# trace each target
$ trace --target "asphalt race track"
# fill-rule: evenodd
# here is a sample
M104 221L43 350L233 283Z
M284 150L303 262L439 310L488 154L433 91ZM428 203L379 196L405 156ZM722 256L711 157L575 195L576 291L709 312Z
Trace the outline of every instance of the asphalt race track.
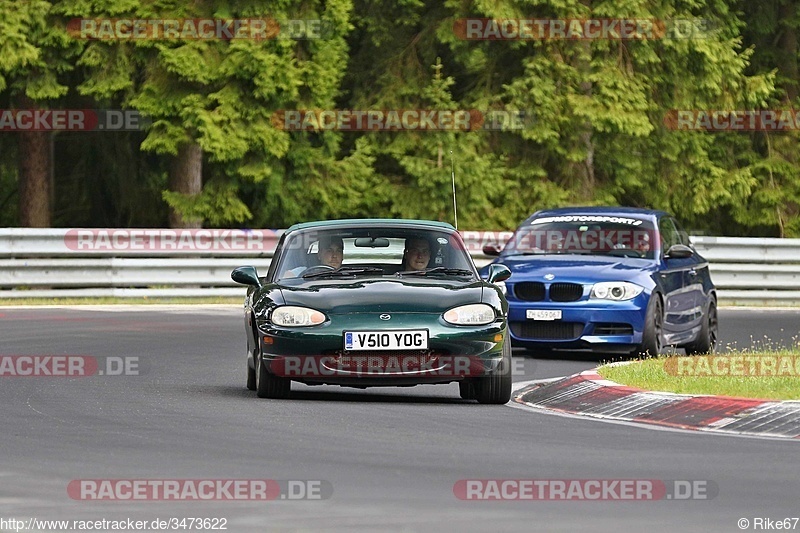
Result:
M734 437L650 429L530 412L505 406L483 406L459 399L457 385L361 390L293 384L292 400L260 400L245 388L243 321L240 308L185 308L136 310L123 309L0 308L0 355L90 355L114 371L119 361L135 362L139 375L95 375L87 377L0 376L0 519L118 520L122 519L225 518L227 531L582 531L743 531L736 523L743 517L753 526L800 515L800 442ZM719 490L713 499L638 501L479 501L458 499L453 491L462 479L628 480L695 480ZM243 480L314 481L318 484L292 484L307 490L322 486L324 499L249 501L91 501L66 490L73 480L120 480ZM798 342L800 311L724 309L720 311L721 343L745 347L766 337L775 344ZM515 382L562 376L597 366L598 358L568 354L539 359L515 352Z

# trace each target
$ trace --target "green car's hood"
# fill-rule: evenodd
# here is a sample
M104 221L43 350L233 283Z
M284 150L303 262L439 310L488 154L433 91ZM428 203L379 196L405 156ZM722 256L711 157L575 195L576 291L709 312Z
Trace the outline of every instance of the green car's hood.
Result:
M282 285L281 290L285 304L309 307L331 314L394 312L441 313L455 306L481 302L482 294L485 283L481 281L468 281L437 278L404 278L399 280L371 279L343 280L319 280L292 286Z

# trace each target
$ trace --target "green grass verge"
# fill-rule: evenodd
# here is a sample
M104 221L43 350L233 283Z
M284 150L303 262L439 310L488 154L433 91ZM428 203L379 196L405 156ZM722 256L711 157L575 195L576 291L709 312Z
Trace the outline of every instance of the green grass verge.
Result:
M11 306L56 305L60 306L83 305L151 305L155 304L166 305L181 305L234 304L241 305L244 300L244 291L242 297L219 297L197 298L152 298L148 297L124 298L116 297L94 298L0 298L0 306Z
M615 366L600 366L599 373L602 377L621 384L648 390L688 394L718 395L762 399L785 400L800 400L800 349L770 351L738 352L715 356L687 357L669 356L635 361L630 364Z

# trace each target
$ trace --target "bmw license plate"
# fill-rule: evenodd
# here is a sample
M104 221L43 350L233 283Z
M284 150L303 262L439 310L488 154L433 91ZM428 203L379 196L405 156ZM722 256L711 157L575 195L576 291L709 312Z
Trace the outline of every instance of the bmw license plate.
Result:
M530 309L526 311L526 315L527 319L534 320L560 320L562 317L562 310L530 310Z
M406 349L423 350L428 348L428 330L383 330L379 331L364 331L344 332L344 350L401 350Z

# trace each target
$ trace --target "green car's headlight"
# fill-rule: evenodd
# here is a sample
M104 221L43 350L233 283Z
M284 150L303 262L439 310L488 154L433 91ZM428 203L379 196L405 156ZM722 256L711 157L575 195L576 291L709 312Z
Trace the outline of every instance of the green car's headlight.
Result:
M443 317L446 322L456 325L482 325L492 323L495 319L495 311L490 305L484 304L470 304L453 308L444 313Z
M643 291L643 287L629 282L602 282L594 284L590 294L590 298L599 299L618 300L616 301L629 300L637 296Z
M296 306L281 306L274 309L271 315L271 320L275 325L287 327L300 327L317 325L323 323L326 318L322 312L308 308Z

